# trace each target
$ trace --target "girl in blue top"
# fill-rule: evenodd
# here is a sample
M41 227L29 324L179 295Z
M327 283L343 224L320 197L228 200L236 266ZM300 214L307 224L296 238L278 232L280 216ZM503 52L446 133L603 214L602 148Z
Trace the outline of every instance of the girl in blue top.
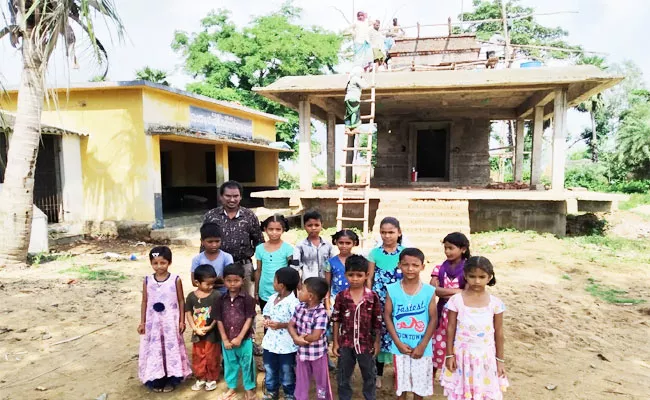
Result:
M383 312L386 300L387 292L387 285L397 282L401 273L398 269L399 258L401 251L405 248L401 245L402 235L399 222L396 218L390 217L385 217L380 224L380 234L382 239L382 243L381 247L375 248L368 254L369 266L369 278L366 283L368 288L372 289L378 296L380 300ZM376 386L381 389L384 366L386 363L391 364L393 359L391 352L392 339L386 329L385 321L382 321L381 339L381 343L380 353L377 357L377 375Z
M352 230L344 229L335 233L332 237L332 243L339 248L339 254L329 259L324 269L326 281L330 284L330 296L326 297L325 301L327 310L331 310L333 301L337 294L348 288L349 284L345 276L345 263L347 259L352 253L352 249L359 244L359 239L357 234Z
M384 317L388 331L393 341L391 351L394 356L395 386L398 399L406 399L406 392L412 392L414 400L433 395L433 357L431 340L437 321L437 312L435 300L435 289L431 285L421 282L420 273L424 268L424 254L417 248L407 248L402 251L399 257L399 267L402 271L403 277L401 281L388 285Z
M262 310L268 301L269 297L275 292L273 284L276 271L289 265L293 255L293 247L281 239L282 234L290 228L287 220L284 216L276 214L268 218L261 223L261 227L268 237L267 241L258 245L255 251L255 257L257 261L257 268L255 272L255 291L256 297Z

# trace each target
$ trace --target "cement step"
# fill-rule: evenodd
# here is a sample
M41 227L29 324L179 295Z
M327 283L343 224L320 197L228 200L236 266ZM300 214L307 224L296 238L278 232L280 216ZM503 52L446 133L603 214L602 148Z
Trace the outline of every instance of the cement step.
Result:
M442 225L448 226L459 225L469 225L470 222L468 216L455 216L451 217L445 216L419 216L421 217L409 216L405 217L400 215L393 216L398 219L403 230L406 226L435 227ZM377 215L375 218L375 222L374 227L378 228L384 217L383 215Z
M454 201L434 200L432 201L380 201L379 208L404 209L452 209L467 210L469 203L466 201Z
M380 207L377 211L377 215L386 216L392 216L405 218L408 217L439 217L437 216L446 217L467 217L468 213L467 209L458 210L446 209L438 209L434 208L428 209L400 209L384 208Z
M201 245L201 241L199 237L187 237L183 236L185 237L178 237L170 239L170 244L173 246L179 246L194 247L197 249L197 253Z
M152 240L157 241L165 241L174 239L180 237L193 237L200 238L200 226L194 224L190 225L187 225L168 228L158 229L152 230L150 236Z

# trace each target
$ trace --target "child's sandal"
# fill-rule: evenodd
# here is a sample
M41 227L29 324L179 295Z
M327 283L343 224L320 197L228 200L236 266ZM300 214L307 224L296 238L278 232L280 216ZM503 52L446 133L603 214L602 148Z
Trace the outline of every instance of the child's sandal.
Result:
M227 392L223 394L219 397L219 400L234 400L238 398L237 395L237 393L233 390L229 389L228 392Z

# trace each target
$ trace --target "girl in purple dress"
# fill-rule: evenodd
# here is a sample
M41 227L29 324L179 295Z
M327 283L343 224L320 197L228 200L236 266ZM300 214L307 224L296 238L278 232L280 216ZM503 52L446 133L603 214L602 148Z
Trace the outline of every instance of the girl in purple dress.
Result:
M167 246L161 246L152 248L149 254L150 263L154 271L153 275L144 278L141 311L141 321L137 330L141 336L139 352L139 379L154 392L171 392L183 380L191 374L191 369L186 351L183 335L185 329L184 316L184 298L181 280L178 275L171 274L168 269L172 261L172 252Z
M440 265L435 267L431 275L431 279L430 284L436 288L436 294L439 298L437 306L438 316L438 323L433 338L433 352L434 378L437 369L442 368L445 362L447 329L448 321L447 315L449 311L444 307L450 297L457 293L460 293L465 286L465 280L463 274L463 268L466 260L470 257L469 240L465 235L459 232L449 233L443 240L444 250L447 259Z

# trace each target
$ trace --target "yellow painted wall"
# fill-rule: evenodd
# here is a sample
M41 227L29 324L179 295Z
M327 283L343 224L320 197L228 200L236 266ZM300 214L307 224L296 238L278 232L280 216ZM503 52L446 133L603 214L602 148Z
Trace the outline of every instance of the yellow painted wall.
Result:
M160 151L169 151L171 155L171 187L202 186L215 186L216 183L206 183L206 160L205 153L210 152L215 153L215 145L202 145L190 143L184 143L162 139L160 146Z
M256 151L255 158L256 182L246 185L247 186L278 186L279 182L279 161L277 152L266 152Z
M52 101L44 106L43 122L64 128L90 134L81 138L81 150L85 216L85 220L121 220L154 221L153 183L149 175L152 170L150 163L154 161L157 146L152 146L145 135L142 117L142 89L102 90L96 89L89 91L72 91L67 99L65 92L60 93L57 107ZM14 112L16 95L12 94L9 100L4 101L1 107Z
M253 139L264 139L270 141L275 141L275 122L265 118L224 107L215 104L186 97L172 93L164 92L149 88L145 88L143 100L144 102L144 122L174 126L178 125L188 127L190 120L189 106L194 106L245 119L252 120L253 124Z

